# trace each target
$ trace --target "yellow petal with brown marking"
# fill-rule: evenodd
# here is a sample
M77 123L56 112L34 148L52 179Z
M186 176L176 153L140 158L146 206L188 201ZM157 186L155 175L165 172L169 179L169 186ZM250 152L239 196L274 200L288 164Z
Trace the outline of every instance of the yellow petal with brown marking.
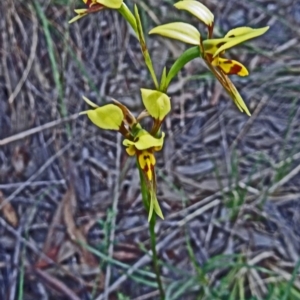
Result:
M235 60L227 59L218 57L217 59L217 63L216 65L221 68L224 72L224 73L228 75L232 75L247 76L249 73L247 69L244 65L239 62Z

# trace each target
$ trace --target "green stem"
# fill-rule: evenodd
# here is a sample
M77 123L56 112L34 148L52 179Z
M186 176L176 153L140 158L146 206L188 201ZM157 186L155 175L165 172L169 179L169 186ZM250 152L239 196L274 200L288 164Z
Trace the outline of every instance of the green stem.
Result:
M151 219L149 223L149 229L151 245L152 255L152 259L154 270L156 275L156 279L158 286L160 294L160 299L163 300L165 299L165 295L164 291L160 274L159 266L158 261L158 257L156 249L156 237L155 230L156 218L156 214L154 211ZM142 196L142 200L145 208L147 212L149 211L150 203L149 194L142 170L137 161L137 165L139 170L140 180L140 184Z
M134 16L130 10L126 5L124 2L123 2L121 6L118 10L119 12L130 25L136 34L138 39L138 33L136 21Z
M164 291L160 274L160 271L158 262L158 258L156 248L156 236L155 229L156 219L156 215L154 212L150 221L149 228L151 244L152 256L153 265L156 276L156 278L160 294L160 296L161 300L163 300L165 299L165 295Z
M176 61L175 61L170 69L166 78L165 84L162 91L166 92L169 85L171 81L184 66L189 62L194 59L202 56L199 46L195 46L193 47L188 49L178 57Z
M136 4L134 7L134 9L135 17L138 35L139 40L141 48L142 54L143 54L145 63L149 71L153 81L156 89L158 90L159 88L158 82L151 58L148 50L144 36L144 33L142 23L140 18L138 8Z

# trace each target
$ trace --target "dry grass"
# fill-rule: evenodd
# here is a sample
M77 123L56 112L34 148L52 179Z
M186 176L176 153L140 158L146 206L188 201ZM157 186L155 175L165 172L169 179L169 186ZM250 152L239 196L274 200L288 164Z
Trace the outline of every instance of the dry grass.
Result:
M29 2L14 0L0 2L0 206L0 299L155 299L158 295L148 252L147 217L142 207L134 162L126 156L121 146L121 139L114 134L100 131L77 113L85 108L82 94L99 104L109 101L111 96L123 102L134 111L140 110L139 87L151 87L151 81L146 71L135 38L118 15L109 11L86 18L71 26L66 22L73 14L71 9L81 4L71 0ZM233 78L254 115L250 119L239 113L199 60L187 66L170 89L173 111L166 123L167 140L159 159L159 199L167 220L158 223L158 247L161 260L161 271L166 287L167 299L300 299L299 261L300 245L300 187L299 72L300 7L297 1L238 0L222 1L205 1L217 17L216 27L220 33L236 26L272 26L266 35L230 53L249 66L252 75L245 79ZM149 29L157 23L187 17L184 13L176 15L169 1L152 0L140 3L144 26ZM182 50L184 45L152 39L149 43L158 71Z

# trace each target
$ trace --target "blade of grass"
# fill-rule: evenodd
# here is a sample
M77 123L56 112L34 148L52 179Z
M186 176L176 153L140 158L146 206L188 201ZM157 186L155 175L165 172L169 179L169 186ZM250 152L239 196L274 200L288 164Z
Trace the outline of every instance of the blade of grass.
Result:
M288 300L289 298L290 292L291 294L291 289L295 280L298 275L300 266L300 261L299 259L293 271L291 279L289 280L286 286L284 295L282 299L283 300Z
M68 114L65 102L64 101L63 88L61 83L59 70L57 62L55 58L55 53L53 43L50 32L49 26L49 22L43 11L41 6L38 1L34 1L34 4L37 14L41 21L45 36L50 62L53 75L53 77L58 94L58 97L60 110L59 110L62 117L66 117ZM66 124L67 133L69 138L71 137L71 130L69 124Z

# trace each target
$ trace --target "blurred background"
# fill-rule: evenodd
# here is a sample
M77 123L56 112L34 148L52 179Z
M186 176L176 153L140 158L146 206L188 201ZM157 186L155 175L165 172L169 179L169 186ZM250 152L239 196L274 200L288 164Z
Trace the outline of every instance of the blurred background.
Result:
M117 12L107 10L86 17L69 26L68 21L75 15L72 9L84 7L83 1L63 0L2 0L0 6L0 299L56 299L158 299L158 291L148 251L149 243L147 216L142 204L135 161L125 154L120 135L98 129L77 113L88 108L82 99L83 95L100 105L109 102L112 97L127 105L134 113L142 111L139 88L153 88L134 34ZM248 67L251 76L243 78L231 77L252 113L251 119L238 110L204 65L200 58L188 64L172 83L168 92L172 99L172 111L165 123L166 140L164 148L157 156L158 198L166 219L157 223L159 258L167 299L279 299L300 299L299 257L300 249L300 142L299 114L300 68L299 52L300 29L300 2L295 0L202 0L215 15L215 37L221 36L230 29L240 26L271 27L265 35L229 51L230 57L240 61ZM128 7L138 4L145 33L158 24L182 20L190 21L204 33L204 27L187 13L173 9L174 0L126 0ZM187 47L181 43L152 36L146 40L158 74L164 66L170 67L172 63Z

